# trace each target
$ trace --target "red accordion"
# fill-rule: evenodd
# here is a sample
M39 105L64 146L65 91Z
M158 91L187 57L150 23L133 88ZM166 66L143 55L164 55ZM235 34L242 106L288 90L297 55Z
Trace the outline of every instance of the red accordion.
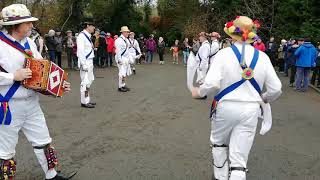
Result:
M67 78L67 74L64 70L54 63L48 60L41 60L30 58L26 58L25 67L26 68L30 68L32 72L32 78L23 80L23 86L29 89L32 89L42 94L47 95L51 95L57 97L62 97L64 92L63 83Z

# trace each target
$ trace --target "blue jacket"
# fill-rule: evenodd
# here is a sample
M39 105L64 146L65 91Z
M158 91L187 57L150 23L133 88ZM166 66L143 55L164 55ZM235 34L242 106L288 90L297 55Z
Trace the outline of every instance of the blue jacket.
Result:
M306 42L300 46L295 52L294 55L297 56L296 66L299 67L315 67L315 63L317 56L317 51L315 47L309 42Z

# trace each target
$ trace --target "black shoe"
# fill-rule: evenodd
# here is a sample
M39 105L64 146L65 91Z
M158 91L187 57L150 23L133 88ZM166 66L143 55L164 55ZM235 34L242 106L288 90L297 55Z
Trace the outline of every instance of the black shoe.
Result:
M132 90L126 86L124 88L128 91Z
M127 92L128 90L126 88L122 87L117 89L119 90L117 91L122 92Z
M94 106L97 104L94 102L90 102L87 104L90 104Z
M207 99L207 96L202 97L198 98L199 99L203 100Z
M89 103L87 104L81 104L81 107L88 108L95 108L95 106Z
M76 171L73 172L68 175L69 176L62 175L60 171L58 171L58 173L55 177L50 179L45 179L48 180L69 180L73 178L77 173Z
M136 70L133 70L133 74L136 74Z

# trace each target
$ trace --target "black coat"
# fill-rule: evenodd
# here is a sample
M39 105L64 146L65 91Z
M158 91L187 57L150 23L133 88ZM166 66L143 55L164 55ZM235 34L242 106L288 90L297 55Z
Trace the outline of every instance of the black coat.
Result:
M54 36L49 37L51 36L45 36L45 44L47 47L49 51L55 51L56 49L57 44L58 44L56 40L55 41Z

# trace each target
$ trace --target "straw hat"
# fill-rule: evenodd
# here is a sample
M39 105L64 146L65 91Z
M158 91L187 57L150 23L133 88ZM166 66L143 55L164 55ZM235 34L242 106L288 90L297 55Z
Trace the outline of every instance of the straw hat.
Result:
M13 4L11 5L6 7L2 9L1 13L0 17L1 15L0 25L6 26L7 25L13 25L20 24L26 22L31 22L38 21L38 18L32 17L30 12L25 5L21 4Z
M240 41L244 41L247 43L251 43L258 39L259 38L257 34L257 29L260 28L260 23L256 20L254 21L248 17L244 16L237 16L235 20L227 23L226 22L225 27L224 29L225 33L234 39Z
M124 32L130 32L129 28L126 26L122 26L120 31L121 33Z

